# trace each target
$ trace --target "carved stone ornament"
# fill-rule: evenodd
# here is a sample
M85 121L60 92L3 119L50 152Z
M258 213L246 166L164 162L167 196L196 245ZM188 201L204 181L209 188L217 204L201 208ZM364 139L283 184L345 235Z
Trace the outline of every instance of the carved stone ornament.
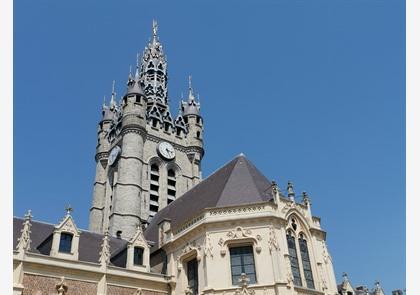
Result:
M137 289L133 295L143 295L144 293L142 289L141 288L137 288Z
M109 235L108 231L107 231L104 236L102 245L101 246L101 250L100 254L99 263L102 265L107 265L109 264L111 255L109 241Z
M288 202L283 208L281 211L283 213L285 213L292 209L296 209L299 212L305 217L307 217L306 214L306 212L298 205L294 202Z
M31 218L32 220L31 209L30 211L29 209L27 214L25 214L25 219L23 223L23 227L21 231L21 235L18 239L18 243L16 247L17 251L26 251L30 250L31 238L30 240L31 226Z
M191 287L190 286L187 286L186 290L185 288L185 294L188 295L193 295L193 291Z
M275 233L275 230L273 226L270 226L269 237L268 245L270 253L272 253L272 252L280 249Z
M194 241L190 243L189 242L184 246L181 252L177 257L176 262L177 260L177 265L178 271L181 271L182 269L182 258L189 255L192 252L196 252L196 258L198 262L201 260L201 247L200 245L196 245L195 241Z
M204 255L207 257L212 257L213 259L213 247L211 241L210 235L207 232L206 236L206 240L205 244Z
M235 291L235 295L254 295L256 291L248 288L248 284L250 280L248 277L245 273L242 273L241 276L238 281L240 288L236 289Z
M292 274L290 258L289 254L285 254L284 257L285 257L286 265L286 284L288 288L292 287L293 285L293 274Z
M61 277L61 279L60 283L56 285L56 289L59 295L65 295L67 293L68 287L66 284L65 286L64 277Z
M255 249L258 254L260 253L262 249L259 243L262 239L263 238L259 235L252 235L252 231L249 229L243 229L242 227L238 227L233 231L229 231L226 235L226 241L222 238L220 238L219 243L218 243L221 248L220 251L221 256L225 256L225 255L227 251L227 243L230 241L245 239L249 239L253 240L255 245Z

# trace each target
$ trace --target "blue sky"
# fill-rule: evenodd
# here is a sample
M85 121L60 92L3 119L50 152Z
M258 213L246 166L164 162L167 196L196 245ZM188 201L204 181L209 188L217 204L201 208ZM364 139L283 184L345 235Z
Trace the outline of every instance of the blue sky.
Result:
M65 206L69 203L75 208L74 215L79 227L87 229L95 167L94 158L97 128L103 96L110 96L112 80L116 80L117 93L122 96L130 64L134 66L136 53L142 51L150 37L152 18L158 19L160 36L169 64L169 90L172 112L176 112L181 93L187 94L188 74L193 75L193 86L200 95L205 126L205 156L202 167L205 177L242 151L270 179L275 179L284 190L288 180L292 180L298 192L307 190L312 201L314 214L321 217L338 280L346 271L354 285L367 284L370 288L378 278L388 295L394 289L405 287L405 186L404 169L405 113L405 4L402 0L268 1L217 2L205 1L149 2L135 1L39 1L21 0L14 2L14 214L21 217L27 209L32 209L35 219L55 223L62 218Z

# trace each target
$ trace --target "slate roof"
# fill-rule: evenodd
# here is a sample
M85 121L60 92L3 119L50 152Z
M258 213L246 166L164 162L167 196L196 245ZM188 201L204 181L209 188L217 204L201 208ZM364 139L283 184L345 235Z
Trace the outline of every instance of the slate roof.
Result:
M30 252L41 254L48 255L51 249L52 235L55 228L55 225L32 220L31 223L32 224L30 237L31 239ZM102 242L104 235L82 230L81 231L79 242L79 261L98 263ZM113 264L113 257L125 250L127 245L127 240L111 237L110 238L111 264ZM21 234L21 230L23 226L24 219L15 217L13 219L13 249L16 249L17 241ZM125 262L123 263L116 263L113 265L125 267Z
M191 218L197 215L205 208L213 208L258 203L271 200L273 199L271 183L243 154L240 154L183 195L161 210L155 215L145 232L146 239L157 242L158 236L158 224L165 219L170 219L172 227L178 227Z

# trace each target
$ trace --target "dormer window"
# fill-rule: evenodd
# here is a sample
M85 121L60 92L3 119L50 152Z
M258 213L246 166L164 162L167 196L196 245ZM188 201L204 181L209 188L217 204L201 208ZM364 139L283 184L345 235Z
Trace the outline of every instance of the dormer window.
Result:
M143 264L143 258L144 248L140 247L134 247L134 251L133 264L138 266L142 266Z
M61 233L60 237L59 252L66 253L71 253L72 243L73 238L73 234L62 232L64 233Z

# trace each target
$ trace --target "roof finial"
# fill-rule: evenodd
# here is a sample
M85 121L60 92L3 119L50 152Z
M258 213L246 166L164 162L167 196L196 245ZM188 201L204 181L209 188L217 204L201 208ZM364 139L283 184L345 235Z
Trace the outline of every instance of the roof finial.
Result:
M111 255L109 241L109 234L108 230L106 230L102 241L101 250L99 254L100 255L99 262L101 265L105 265L109 264Z
M73 209L70 204L68 204L65 209L66 211L66 215L70 215L73 210Z
M193 94L192 81L192 77L193 76L189 75L189 98L188 96L189 100L193 100L194 98Z
M294 200L295 195L293 185L291 181L288 181L287 187L287 191L289 199L293 201L294 203L295 199Z
M110 104L110 108L113 109L115 106L116 101L115 100L115 94L116 96L115 89L115 80L113 80L112 87L112 91Z
M31 210L28 210L26 214L24 215L24 219L23 226L21 230L21 235L18 239L18 243L16 247L17 251L26 251L30 249L31 239L30 240L31 226L32 226L31 221L32 219Z
M152 26L153 38L155 39L157 36L158 25L156 20L153 19Z
M342 275L344 281L348 281L348 276L346 272L345 271Z

